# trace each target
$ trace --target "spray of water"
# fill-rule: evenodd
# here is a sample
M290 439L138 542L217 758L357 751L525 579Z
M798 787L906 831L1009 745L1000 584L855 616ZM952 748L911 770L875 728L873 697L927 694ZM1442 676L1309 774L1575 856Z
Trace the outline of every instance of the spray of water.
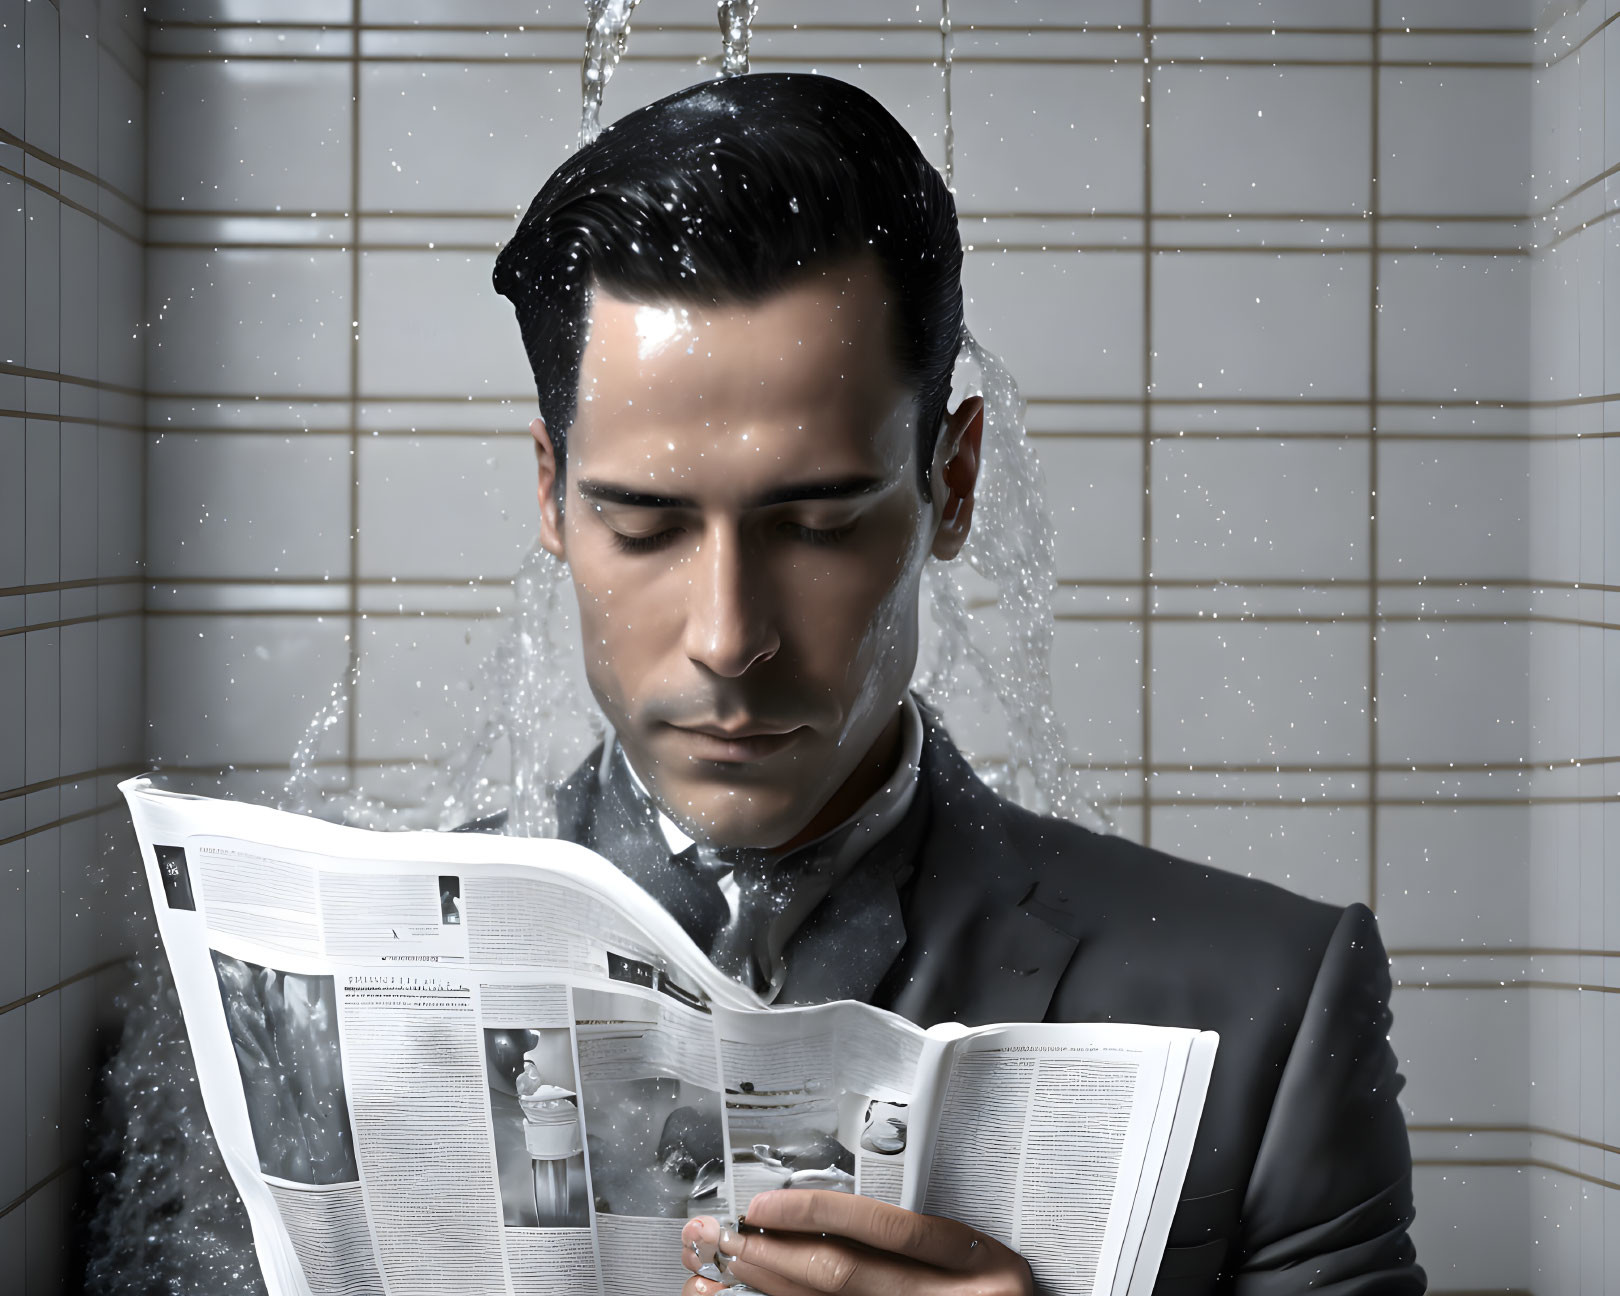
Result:
M625 52L630 34L630 20L640 0L586 0L587 24L581 71L582 99L580 142L583 146L596 139L601 130L601 107L606 87Z
M1031 809L1106 828L1110 818L1098 795L1076 776L1068 755L1064 728L1053 707L1051 680L1055 562L1052 523L1044 500L1041 472L1025 433L1024 403L1015 380L1002 361L967 333L957 364L952 398L977 394L985 400L984 431L972 526L962 556L983 589L970 592L958 564L930 563L925 587L938 637L931 661L923 665L913 685L948 721L980 699L993 698L998 715L990 730L1006 734L1007 751L974 760L982 777L1002 794Z
M717 14L723 42L722 75L731 76L746 74L749 69L749 45L752 21L758 10L757 0L717 0Z

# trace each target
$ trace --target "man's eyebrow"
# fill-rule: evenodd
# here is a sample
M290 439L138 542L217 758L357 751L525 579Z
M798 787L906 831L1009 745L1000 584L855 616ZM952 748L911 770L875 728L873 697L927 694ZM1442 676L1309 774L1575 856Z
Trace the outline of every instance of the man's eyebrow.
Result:
M795 502L855 498L881 492L891 484L891 478L868 475L854 475L841 478L818 479L776 487L748 501L747 508L760 508ZM618 484L590 479L578 479L576 489L586 498L628 507L669 510L695 509L698 503L691 498L653 493Z
M581 478L575 485L582 496L607 503L633 507L660 509L689 509L695 507L695 501L688 498L660 495L610 483Z

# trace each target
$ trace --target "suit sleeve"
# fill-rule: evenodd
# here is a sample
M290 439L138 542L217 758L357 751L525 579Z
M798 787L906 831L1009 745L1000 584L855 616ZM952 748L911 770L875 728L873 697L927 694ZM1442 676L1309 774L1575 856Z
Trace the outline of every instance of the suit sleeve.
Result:
M1413 1214L1409 1141L1397 1097L1403 1083L1387 1036L1391 1021L1389 964L1371 911L1359 903L1346 908L1330 940L1277 1090L1244 1200L1241 1249L1236 1266L1233 1296L1415 1296L1427 1287L1408 1234Z

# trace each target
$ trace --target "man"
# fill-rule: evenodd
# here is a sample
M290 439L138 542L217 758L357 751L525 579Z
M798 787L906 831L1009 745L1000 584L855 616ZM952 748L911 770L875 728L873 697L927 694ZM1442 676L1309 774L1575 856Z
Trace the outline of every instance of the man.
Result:
M1203 1121L1157 1288L1161 1293L1414 1293L1425 1287L1410 1241L1410 1161L1388 1031L1388 964L1366 907L1342 910L1013 807L979 782L938 722L907 693L917 654L919 582L926 560L955 558L971 526L984 410L976 397L947 408L952 369L962 338L961 252L952 197L901 126L867 94L823 76L748 76L691 88L629 115L549 179L496 264L495 285L514 304L539 391L537 443L542 544L567 563L580 600L587 678L613 733L558 794L561 833L604 852L662 901L724 969L781 1003L860 997L919 1021L1117 1020L1211 1028L1222 1037ZM967 1227L832 1192L763 1193L746 1211L765 1234L731 1235L706 1218L687 1225L688 1296L710 1296L715 1255L733 1277L771 1296L921 1292L1028 1293L1030 1272L1019 1256Z

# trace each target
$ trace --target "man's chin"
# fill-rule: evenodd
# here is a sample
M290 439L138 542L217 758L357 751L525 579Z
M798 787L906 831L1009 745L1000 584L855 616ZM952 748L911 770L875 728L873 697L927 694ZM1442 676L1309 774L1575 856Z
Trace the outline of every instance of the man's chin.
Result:
M660 798L670 816L695 840L716 847L771 849L793 838L815 812L803 806L799 799L785 794L772 795L773 789L757 787L686 786L663 789Z

